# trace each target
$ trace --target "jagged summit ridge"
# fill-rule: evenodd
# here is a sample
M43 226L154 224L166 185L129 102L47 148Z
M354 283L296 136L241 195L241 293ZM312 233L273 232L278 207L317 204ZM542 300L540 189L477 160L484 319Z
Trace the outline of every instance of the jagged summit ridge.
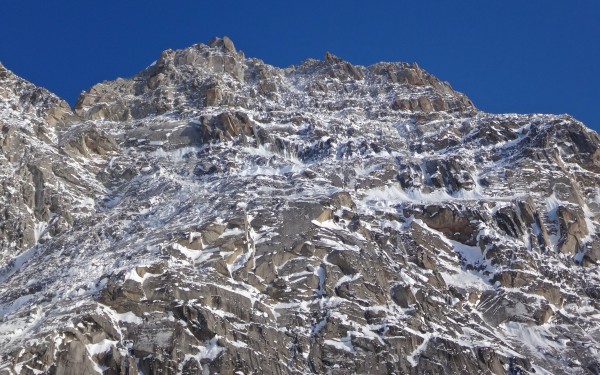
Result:
M570 116L495 114L480 113L466 97L412 63L380 63L367 67L355 66L330 54L283 70L244 56L227 37L177 51L164 51L156 62L132 78L99 83L82 95L72 114L67 109L58 126L50 125L46 111L61 101L21 79L1 72L0 91L9 98L0 106L2 189L0 284L0 373L113 374L128 373L334 373L599 373L600 137Z
M368 68L355 66L328 53L324 61L308 60L302 65L285 69L275 68L255 59L246 59L242 53L237 53L231 39L214 39L209 45L200 44L178 51L165 51L155 63L131 79L103 83L95 86L79 98L75 111L81 116L92 119L126 120L161 114L171 111L188 111L211 106L226 106L247 108L259 106L265 110L275 110L297 106L303 108L327 103L329 94L346 92L343 99L334 98L339 105L353 107L365 100L376 109L382 106L391 107L397 110L431 112L437 111L458 112L475 111L474 105L464 96L452 90L448 84L442 82L420 69L416 64L410 65L401 63L377 64ZM309 93L308 99L304 95L305 91Z

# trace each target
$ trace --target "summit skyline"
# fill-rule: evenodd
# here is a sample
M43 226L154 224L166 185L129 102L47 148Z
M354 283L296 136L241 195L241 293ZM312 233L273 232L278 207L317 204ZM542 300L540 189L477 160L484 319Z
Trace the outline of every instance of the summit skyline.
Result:
M479 109L491 113L568 113L595 130L600 130L598 99L600 53L593 45L600 35L600 5L592 0L567 3L555 1L525 3L514 1L492 4L469 2L442 4L431 1L389 4L379 0L366 5L355 1L319 3L310 1L295 5L267 1L256 3L221 2L217 5L186 2L175 5L155 1L103 2L101 6L60 0L49 3L34 0L7 2L0 17L0 30L5 37L0 45L0 61L15 73L55 93L74 105L80 93L100 81L132 76L158 58L161 50L182 48L221 35L228 35L245 54L279 67L298 65L307 57L322 59L325 52L329 51L356 65L368 66L379 61L398 61L415 62L442 80L451 82L456 90L467 93Z

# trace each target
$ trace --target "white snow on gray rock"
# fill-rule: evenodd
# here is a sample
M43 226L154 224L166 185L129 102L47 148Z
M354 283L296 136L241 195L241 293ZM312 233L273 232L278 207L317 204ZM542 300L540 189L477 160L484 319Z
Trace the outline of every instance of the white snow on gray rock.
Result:
M247 57L225 37L177 51L168 50L135 77L100 83L83 93L73 111L56 96L27 82L0 66L0 250L0 374L64 374L353 373L392 374L453 373L600 373L600 137L568 115L487 114L476 109L468 98L414 64L380 63L367 67L355 66L328 52L324 61L312 60L282 70Z

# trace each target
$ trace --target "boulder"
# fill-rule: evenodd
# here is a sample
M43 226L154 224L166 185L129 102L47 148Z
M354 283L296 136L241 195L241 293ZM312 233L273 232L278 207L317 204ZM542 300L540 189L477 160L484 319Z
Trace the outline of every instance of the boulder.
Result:
M402 285L394 285L390 290L390 294L393 301L399 306L403 308L409 308L412 304L416 303L416 299L410 287Z

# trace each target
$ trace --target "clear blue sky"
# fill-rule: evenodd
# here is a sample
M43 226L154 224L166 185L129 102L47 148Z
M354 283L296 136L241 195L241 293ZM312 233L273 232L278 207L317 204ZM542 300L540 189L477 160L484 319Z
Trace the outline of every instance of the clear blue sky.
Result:
M570 113L591 127L600 131L600 0L499 0L327 1L228 1L173 0L169 1L108 0L100 1L45 0L3 0L0 10L0 61L19 75L58 94L73 104L81 91L100 81L133 75L156 59L162 50L183 48L198 42L206 42L214 36L228 35L247 56L259 58L270 64L282 67L299 63L308 57L321 58L327 50L355 64L367 65L379 61L413 61L470 97L479 108L488 112L549 113Z

